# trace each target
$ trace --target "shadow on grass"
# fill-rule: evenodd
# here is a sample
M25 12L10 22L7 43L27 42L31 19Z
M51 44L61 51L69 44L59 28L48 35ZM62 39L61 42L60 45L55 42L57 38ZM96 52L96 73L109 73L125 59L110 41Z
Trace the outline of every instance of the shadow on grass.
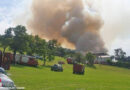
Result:
M42 65L38 65L37 67L33 66L23 65L17 64L13 65L15 64L11 64L11 67L22 68L29 67L37 69L50 68L51 68L51 65L44 65L46 66Z
M49 68L51 68L51 65L47 65L43 66L45 65L41 65L37 67L39 68L37 69Z
M86 65L86 66L91 68L96 69L96 66L94 65Z
M51 68L51 65L47 65L45 66L42 67Z
M23 68L28 67L35 68L35 69L39 67L37 66L33 66L21 64L14 64L16 65L12 64L11 63L11 67Z
M13 65L15 64L11 64L11 67L23 68L25 67L25 65L21 65L17 64Z

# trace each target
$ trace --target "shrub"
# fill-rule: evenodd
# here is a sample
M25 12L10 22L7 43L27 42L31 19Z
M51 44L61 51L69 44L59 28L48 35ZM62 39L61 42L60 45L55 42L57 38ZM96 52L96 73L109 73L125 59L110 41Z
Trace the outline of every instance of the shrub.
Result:
M128 68L130 69L130 62L123 62L119 61L115 63L110 60L107 60L107 63L110 65L121 67Z

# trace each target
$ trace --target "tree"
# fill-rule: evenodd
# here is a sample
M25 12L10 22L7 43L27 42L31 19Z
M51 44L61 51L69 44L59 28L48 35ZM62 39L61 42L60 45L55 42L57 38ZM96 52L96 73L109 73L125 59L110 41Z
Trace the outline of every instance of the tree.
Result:
M89 64L89 65L93 66L95 58L95 57L92 53L88 52L86 55L86 58Z
M55 58L56 49L59 47L59 43L58 45L57 40L49 40L47 44L47 48L48 48L47 52L47 56L50 62L51 61Z
M83 62L83 58L84 59L82 54L80 53L76 53L74 56L75 61L79 63Z
M0 36L0 41L1 45L3 48L3 55L5 52L7 47L9 47L10 43L11 45L13 35L12 34L12 28L8 28L5 32L5 34Z
M126 52L124 52L120 47L119 49L115 49L115 57L116 59L121 61L122 59L122 61L126 59Z
M5 53L7 47L9 47L12 41L12 36L13 38L12 32L12 28L8 28L5 32L3 36L2 34L0 37L0 41L1 45L3 48L2 60L3 60Z
M36 44L35 36L31 35L28 35L28 47L26 51L27 54L33 56L35 53L36 55L36 47L37 49Z
M20 25L19 25L14 28L13 29L13 33L14 33L11 45L10 46L10 47L13 51L14 55L13 60L14 58L14 62L15 64L15 60L16 52L20 52L18 53L23 54L27 49L28 48L27 35L26 31L27 31L25 27Z
M35 41L36 49L35 50L36 54L40 55L38 56L43 56L44 66L46 64L47 58L47 51L48 53L47 43L43 38L42 40L39 36L35 36Z
M56 50L55 56L56 55L62 57L64 57L66 54L66 49L62 47L58 47Z

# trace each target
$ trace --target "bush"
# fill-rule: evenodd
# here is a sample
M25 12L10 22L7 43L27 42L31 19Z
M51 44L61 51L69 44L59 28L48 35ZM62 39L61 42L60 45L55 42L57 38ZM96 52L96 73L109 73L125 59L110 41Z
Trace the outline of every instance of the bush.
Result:
M107 60L107 63L110 65L121 67L128 68L130 69L130 62L123 62L119 61L115 63L110 60Z
M95 57L92 53L88 52L86 55L86 59L87 59L89 65L93 66L94 64Z
M107 62L107 64L112 65L112 63L111 59L108 59Z

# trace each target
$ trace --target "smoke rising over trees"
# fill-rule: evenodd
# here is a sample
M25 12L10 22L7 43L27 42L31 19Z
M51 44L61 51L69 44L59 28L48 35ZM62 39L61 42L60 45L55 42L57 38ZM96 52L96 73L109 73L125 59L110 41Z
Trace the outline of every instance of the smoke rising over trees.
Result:
M103 21L99 13L91 7L91 6L84 3L83 4L83 0L41 0L33 0L32 9L32 17L28 22L28 27L32 30L33 34L37 34L41 37L49 40L52 39L57 39L61 44L66 46L70 48L75 47L77 51L84 52L90 51L93 52L105 52L107 51L104 46L104 43L101 37L100 36L100 28L102 27L103 23Z

